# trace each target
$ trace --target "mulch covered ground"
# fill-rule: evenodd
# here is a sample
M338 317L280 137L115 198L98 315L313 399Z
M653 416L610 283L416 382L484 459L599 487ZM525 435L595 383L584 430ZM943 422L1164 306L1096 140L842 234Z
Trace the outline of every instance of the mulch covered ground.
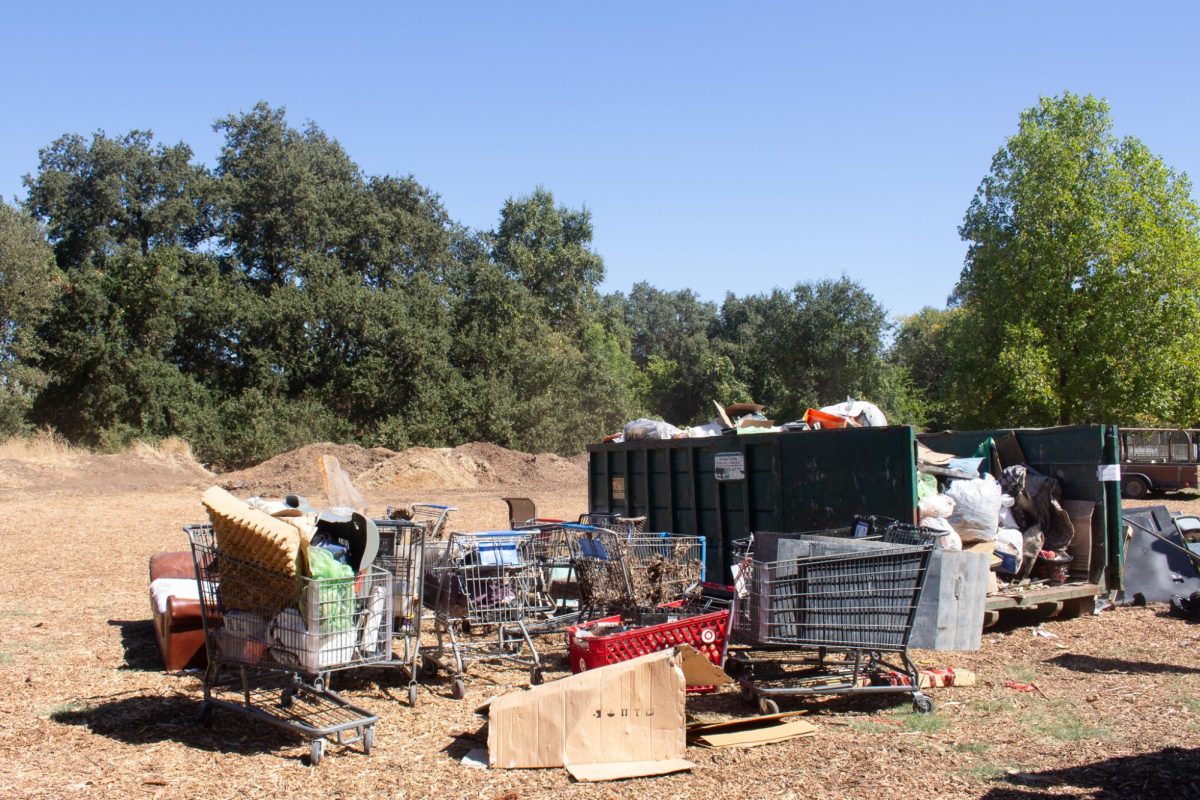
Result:
M574 784L563 770L483 771L463 767L458 759L475 745L481 723L471 709L489 696L524 684L524 669L473 667L466 702L452 701L444 678L422 687L417 708L408 708L405 688L394 673L365 672L339 681L347 696L381 715L373 756L334 747L319 768L306 767L307 747L295 739L218 710L209 729L194 723L200 684L197 674L165 675L160 670L146 595L146 561L153 552L187 546L179 526L201 518L200 487L192 477L169 489L152 482L133 492L92 472L75 483L69 477L3 492L0 502L0 797L173 798L286 796L332 798L529 798L570 796L668 798L855 798L1200 797L1200 626L1167 617L1161 608L1126 608L1071 620L1044 622L1042 637L1028 618L988 631L978 653L917 653L921 663L973 669L980 685L931 691L938 705L933 715L916 715L907 704L871 700L835 700L807 705L818 736L749 750L688 750L697 767L692 773L600 785ZM505 509L495 494L474 493L378 498L380 504L449 499L480 527L502 523ZM542 514L560 515L583 510L584 486L569 492L530 485ZM749 713L735 692L688 700L693 715L709 720ZM544 640L550 679L565 675L560 641ZM1040 691L1019 692L1004 682L1036 685Z

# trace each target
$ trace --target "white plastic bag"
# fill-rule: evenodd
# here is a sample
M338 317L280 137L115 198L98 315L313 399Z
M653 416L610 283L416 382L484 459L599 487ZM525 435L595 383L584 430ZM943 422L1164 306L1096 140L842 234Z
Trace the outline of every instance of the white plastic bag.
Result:
M877 406L867 401L848 399L845 402L820 408L823 412L835 414L853 419L860 427L882 427L888 425L886 417Z
M1006 527L1002 525L997 532L995 548L995 553L1002 556L1008 556L1011 560L1011 569L1006 569L1005 572L1019 573L1022 562L1022 552L1024 545L1024 538L1020 530L1013 528Z
M962 551L962 539L947 519L939 517L929 517L921 519L921 527L943 534L937 537L936 542L943 550L952 551Z
M999 528L1019 529L1019 525L1013 513L1012 509L1015 503L1015 499L1009 495L1003 494L1001 498L1001 506L999 514Z
M1002 492L999 483L989 475L982 478L967 480L954 480L945 492L955 503L954 513L948 519L965 544L981 541L991 541L995 539L998 526Z
M921 500L918 506L920 520L930 518L947 519L953 514L955 506L953 499L944 494L937 494Z

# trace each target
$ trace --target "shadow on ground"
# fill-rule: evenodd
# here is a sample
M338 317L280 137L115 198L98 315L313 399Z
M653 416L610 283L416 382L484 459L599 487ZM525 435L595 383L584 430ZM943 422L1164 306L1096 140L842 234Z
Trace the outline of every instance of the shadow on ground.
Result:
M122 742L135 745L174 741L199 750L246 753L267 752L294 747L300 743L299 739L265 725L246 725L244 718L218 709L211 714L210 725L201 724L198 717L199 697L192 695L177 694L165 696L129 696L93 705L87 702L76 703L50 714L50 719L57 724L82 726L99 735Z
M1200 668L1145 661L1133 661L1129 660L1068 653L1047 660L1047 662L1076 672L1095 674L1100 673L1167 674L1200 674Z
M108 620L108 625L120 629L121 644L124 650L125 663L120 669L136 671L163 671L164 665L159 652L152 620Z
M997 786L982 796L982 800L1026 800L1049 797L1086 797L1090 800L1140 800L1144 798L1169 798L1176 800L1200 798L1200 776L1196 767L1200 760L1200 749L1167 748L1159 751L1132 756L1113 758L1073 767L1035 772L1017 773L998 780L1010 786Z

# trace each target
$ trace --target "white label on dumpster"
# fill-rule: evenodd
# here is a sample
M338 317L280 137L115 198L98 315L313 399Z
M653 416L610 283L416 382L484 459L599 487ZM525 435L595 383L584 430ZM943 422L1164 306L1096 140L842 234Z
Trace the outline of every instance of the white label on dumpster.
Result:
M714 456L714 467L715 477L717 481L743 480L745 476L745 458L743 453L736 452L718 453Z
M1097 467L1098 480L1102 482L1119 482L1121 479L1120 468L1120 464L1102 464Z
M625 501L625 480L624 476L613 476L611 481L612 495L612 499L615 501Z

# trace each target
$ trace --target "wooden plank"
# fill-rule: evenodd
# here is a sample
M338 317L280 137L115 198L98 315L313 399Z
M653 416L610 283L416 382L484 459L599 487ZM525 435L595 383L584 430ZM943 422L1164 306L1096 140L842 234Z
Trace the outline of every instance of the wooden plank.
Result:
M1016 595L1001 595L988 597L985 603L985 609L990 611L1014 608L1033 608L1042 604L1055 603L1074 599L1097 596L1102 591L1096 583L1084 583L1032 590Z

